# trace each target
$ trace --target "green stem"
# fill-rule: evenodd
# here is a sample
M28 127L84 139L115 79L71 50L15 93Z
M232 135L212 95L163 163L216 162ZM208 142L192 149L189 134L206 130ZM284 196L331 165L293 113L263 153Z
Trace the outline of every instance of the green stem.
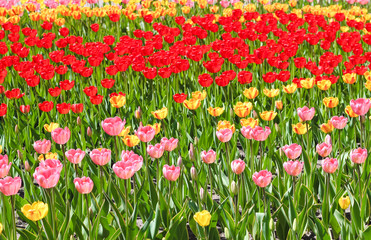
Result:
M251 157L250 160L251 176L254 174L254 164L255 166L254 162L253 147L253 142L251 138L250 140L250 153Z
M60 145L62 146L62 151L64 163L65 171L65 194L66 208L67 210L68 198L68 169L67 162L65 154L65 147L64 145Z
M89 202L88 196L87 194L83 194L85 195L86 207L87 211L88 225L88 230L89 232L88 231L89 240L91 239L91 223L90 219Z
M12 214L12 222L13 230L12 228L13 234L13 239L17 239L16 229L15 214L16 216L15 209L15 196L13 195L10 196L11 200Z
M128 211L129 207L128 192L128 185L129 179L126 179L125 182L125 200L126 198L125 214L126 218L125 218L127 226L127 230L128 230L129 220L129 215Z
M209 169L208 167L209 172L209 176L210 186L210 192L211 198L212 200L213 192L213 184L212 177L211 166L209 163Z

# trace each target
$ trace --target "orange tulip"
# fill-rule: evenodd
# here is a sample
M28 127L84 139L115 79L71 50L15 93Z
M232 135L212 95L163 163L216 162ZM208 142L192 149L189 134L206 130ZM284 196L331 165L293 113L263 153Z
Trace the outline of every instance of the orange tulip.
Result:
M200 91L192 92L192 98L200 100L204 100L206 98L207 94L205 90L201 91L203 92Z
M275 101L275 105L278 110L282 110L283 109L283 105L282 101L278 100L280 101Z
M198 106L199 108L201 104L201 100L193 98L189 99L191 100L185 100L183 103L184 106L190 110L194 110L198 108Z
M151 114L157 119L161 120L167 117L168 111L169 110L165 107L162 107L164 108L154 111L152 111Z
M249 118L247 119L240 119L240 123L242 127L244 127L251 126L249 127L254 128L259 124L259 120L257 118L256 120L253 118Z
M263 91L264 94L268 97L272 98L277 96L278 94L279 96L280 90L278 89L266 89L266 87Z
M235 126L234 124L230 124L230 122L225 120L221 121L219 121L218 124L217 131L222 130L220 129L225 129L227 128L232 130L232 132L235 132Z
M123 137L122 140L126 146L131 147L133 147L139 144L140 140L139 139L136 135L127 135Z
M300 122L296 124L292 124L292 125L294 132L300 135L302 135L306 133L307 133L307 129L306 125L305 125Z
M310 89L314 87L315 83L315 79L313 78L307 78L305 79L300 81L300 85L304 88L306 89Z
M131 127L129 126L125 128L124 128L118 136L123 137L129 134Z
M249 99L253 99L256 98L259 94L258 88L257 90L255 87L250 87L249 89L245 89L243 93L245 97Z
M355 114L352 109L350 105L348 105L347 107L346 105L345 112L348 116L349 116L354 118L360 116L356 114Z
M206 110L208 110L209 114L215 117L217 117L221 115L224 111L224 108L217 107L213 108L214 107L210 107Z
M333 131L334 130L334 126L332 124L330 119L328 122L328 123L321 124L320 129L325 133L329 133Z
M286 86L283 86L283 89L286 93L291 94L295 92L297 88L297 85L294 83Z
M323 100L324 105L328 108L332 108L336 107L339 103L339 99L336 97L325 97Z
M357 78L355 77L357 77L356 73L348 73L344 75L343 76L343 81L348 84L351 84L355 83Z
M329 80L322 80L317 82L317 87L321 90L325 91L329 89L331 86L331 81Z
M263 120L267 121L271 121L272 120L276 117L277 113L273 111L265 111L261 113L260 112L260 116Z
M250 113L252 109L252 103L248 102L243 102L245 103L240 102L236 102L238 103L234 106L234 111L236 115L242 118L245 117L250 114Z

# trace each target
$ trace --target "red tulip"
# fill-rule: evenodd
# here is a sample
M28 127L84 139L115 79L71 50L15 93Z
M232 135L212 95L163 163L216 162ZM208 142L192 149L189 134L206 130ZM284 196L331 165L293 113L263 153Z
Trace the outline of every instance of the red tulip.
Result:
M25 114L28 113L29 113L30 109L30 105L21 105L20 107L20 111Z
M7 105L5 103L1 103L3 104L0 104L0 117L5 116L7 112Z
M97 105L101 104L103 100L103 96L101 95L94 95L96 96L92 96L91 95L90 100L92 104Z
M173 96L174 101L178 103L182 103L186 100L187 96L185 93L178 93L174 95Z
M91 87L85 87L84 90L83 90L86 95L90 97L97 95L98 91L97 87L93 86L89 86Z
M209 74L205 73L206 74L202 74L198 76L198 80L199 84L203 87L208 87L212 85L210 84L212 84L214 80Z
M39 103L39 109L44 112L49 112L53 109L54 105L55 104L51 101L44 101L43 103Z
M57 111L61 114L65 114L69 113L69 112L71 108L71 104L67 103L60 103L62 104L57 104L56 109L57 107Z
M48 90L49 94L53 97L56 97L60 95L62 91L62 89L58 87L54 87L56 88L49 88Z
M73 104L71 105L71 109L74 113L78 114L83 112L84 105L81 103L77 104Z
M91 31L98 32L100 26L98 25L100 24L94 23L96 24L92 24L91 23L90 28L93 30Z
M60 84L61 88L66 91L72 89L74 86L75 82L72 80L73 81L65 80L63 81L61 81Z

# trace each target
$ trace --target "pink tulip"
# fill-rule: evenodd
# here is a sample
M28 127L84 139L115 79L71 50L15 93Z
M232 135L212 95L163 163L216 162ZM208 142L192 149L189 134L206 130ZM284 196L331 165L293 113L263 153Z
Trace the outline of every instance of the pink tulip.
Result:
M252 177L253 180L256 185L262 188L264 188L270 184L272 177L272 173L266 170L262 170L259 172L255 172Z
M174 165L170 166L168 165L164 165L163 170L163 174L166 179L170 181L176 181L178 178L180 174L180 167L175 167Z
M164 147L165 151L171 152L172 151L176 148L178 143L178 139L176 139L172 138L168 139L165 137L161 139L161 143Z
M15 177L13 178L9 176L2 179L0 179L0 190L3 194L7 196L16 195L18 192L21 186L22 182L20 177Z
M136 154L132 151L123 151L121 155L121 161L131 161L134 167L135 171L136 172L140 170L143 164L143 160L142 156Z
M0 178L3 178L7 176L9 172L10 168L12 164L11 162L8 162L8 156L6 155L1 155L0 153Z
M139 127L137 131L135 133L140 140L140 141L145 142L149 142L154 138L155 134L155 129L150 126L147 126L143 127Z
M119 117L114 117L112 118L106 118L101 124L104 131L109 135L114 136L118 136L122 131L125 127L126 120L121 120L121 118Z
M33 176L37 183L42 187L46 189L52 188L55 187L59 180L60 176L60 171L59 171L55 168L44 168L39 166L39 167L36 168L34 173Z
M240 159L237 159L231 162L231 168L234 173L238 175L242 173L244 171L245 167L245 163L244 161Z
M82 161L85 156L85 151L83 151L80 149L69 149L65 154L66 158L72 163L74 164L78 164Z
M361 164L364 163L368 156L367 149L358 148L353 150L352 150L350 154L350 157L353 163Z
M312 120L312 119L314 116L315 112L315 108L313 107L309 109L307 106L302 107L304 108L298 108L297 111L298 115L302 121L308 121Z
M330 174L335 172L338 166L338 160L335 158L327 158L323 160L322 165L323 170L327 173L331 173Z
M164 149L163 145L159 144L155 144L157 145L152 146L154 145L148 145L147 149L147 153L153 158L157 158L155 159L162 157L163 153L164 153Z
M302 147L299 145L295 143L290 145L285 145L282 149L287 157L292 160L296 159L301 155L302 151Z
M287 173L292 176L298 176L301 172L303 167L303 163L299 161L288 161L283 164L283 166L284 168Z
M133 152L134 151L125 150L127 151L123 150L121 154L121 160L124 161L128 161L132 156L136 155L138 155Z
M220 3L223 8L227 8L228 7L230 3L227 1L224 0L220 1Z
M343 129L346 125L348 120L347 118L342 116L338 117L339 116L335 116L331 118L331 122L334 127L334 128L339 129Z
M94 182L88 177L84 177L80 178L76 177L78 178L75 178L73 182L74 182L75 187L78 192L82 194L87 194L91 192L94 186Z
M61 172L63 168L63 166L59 160L53 159L47 159L45 160L40 162L39 166L46 169L52 168L57 170L57 171Z
M241 130L242 135L247 139L252 139L253 137L251 136L252 130L251 126L244 126L246 127L242 127Z
M362 5L365 5L369 3L369 0L358 0L358 3Z
M254 140L259 141L265 141L268 137L271 132L270 128L267 126L266 125L265 129L262 127L258 126L252 129L251 137L252 136Z
M326 157L331 153L332 149L332 145L328 143L324 142L320 144L317 144L316 149L317 153L322 157Z
M227 128L223 129L222 129L216 132L217 138L222 142L226 142L230 141L231 137L232 139L233 131L231 129Z
M35 142L34 142L33 146L36 152L40 154L45 154L49 152L51 148L51 142L50 140L42 139L44 140L39 140Z
M325 143L330 144L328 145L332 145L332 140L330 135L328 133L325 138Z
M103 148L101 149L95 149L90 152L90 157L94 163L101 166L105 165L110 161L111 157L111 150Z
M134 174L135 172L135 168L132 162L130 161L118 161L120 162L116 162L113 166L113 170L118 177L122 179L127 179L131 178Z
M215 162L216 158L216 152L214 150L210 149L210 150L206 152L207 151L202 151L201 154L201 159L207 164L211 164Z
M361 116L366 114L369 110L371 106L371 101L368 99L362 98L361 98L354 100L352 99L350 103L351 108L355 114L359 115Z
M52 131L51 135L53 140L58 144L62 145L66 143L67 143L70 138L71 133L68 127L63 128L65 129L59 128L57 128Z

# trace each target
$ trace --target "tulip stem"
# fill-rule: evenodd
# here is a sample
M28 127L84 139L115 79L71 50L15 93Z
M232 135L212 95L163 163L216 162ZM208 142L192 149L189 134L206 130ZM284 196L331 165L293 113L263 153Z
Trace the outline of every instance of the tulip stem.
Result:
M62 146L62 151L64 163L65 171L65 194L66 208L67 210L68 194L68 169L65 153L65 147L64 145L60 145Z
M116 161L119 161L119 155L117 141L116 136L114 136L115 149L116 157Z
M359 194L361 201L360 199L360 204L362 204L362 190L361 177L360 164L357 164L358 179L359 185L358 183L359 187ZM360 207L361 209L361 206Z
M212 182L213 184L212 177L211 165L209 163L209 169L208 167L209 172L209 176L210 186L210 191L211 199L213 199L213 187Z
M88 227L88 232L89 230L88 234L90 240L91 238L91 227L90 214L89 207L90 209L89 204L88 196L87 194L83 194L85 195L86 207L87 211Z
M295 203L295 188L296 180L295 176L292 176L293 186L293 195L294 205Z
M251 157L250 161L251 175L252 176L254 172L254 162L253 147L253 142L251 138L250 141L250 153Z
M359 117L360 121L360 147L364 146L363 145L363 128L362 117L361 116Z
M13 195L10 196L11 200L12 214L13 233L13 239L17 239L16 230L15 214L15 196Z
M259 141L259 146L260 156L259 167L260 171L262 169L263 155L262 147L262 143L263 142Z
M42 240L42 238L41 229L39 225L39 221L36 221L38 232L38 236L37 240L39 239Z
M126 229L128 229L129 223L129 217L128 210L129 206L128 193L128 183L129 179L126 179L124 185L125 183L125 194L126 204L125 208L126 220L125 218L127 227Z

